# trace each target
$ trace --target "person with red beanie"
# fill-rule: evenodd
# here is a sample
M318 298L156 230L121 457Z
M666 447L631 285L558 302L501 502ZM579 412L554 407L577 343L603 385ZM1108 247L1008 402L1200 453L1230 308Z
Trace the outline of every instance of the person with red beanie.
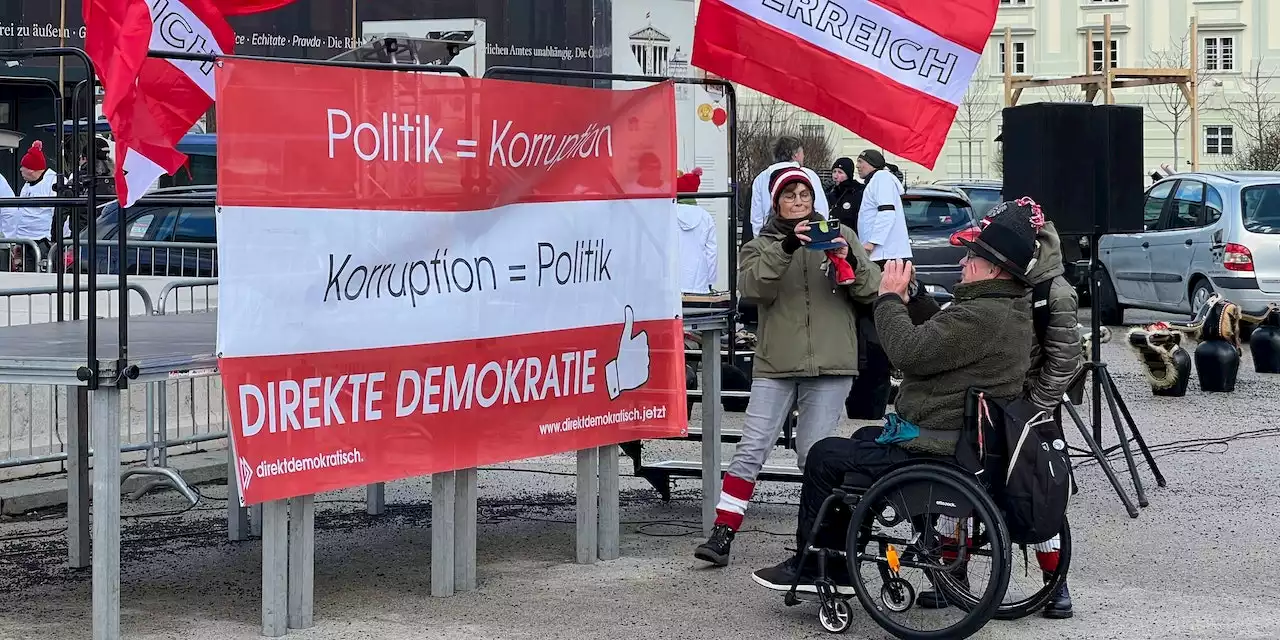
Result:
M807 172L797 167L782 167L770 177L772 209L758 236L746 243L740 251L738 284L742 301L756 304L759 315L758 343L753 360L751 390L741 435L725 475L710 538L695 550L694 557L717 566L728 565L732 542L742 523L760 471L777 442L789 413L797 406L799 412L795 432L797 465L803 472L810 447L834 433L840 422L844 403L858 370L858 347L853 328L858 325L855 302L873 302L880 288L880 270L869 258L853 228L840 225L836 249L808 248L825 214L813 208L817 191ZM846 284L833 284L832 271L838 268L837 260L852 272Z
M714 222L710 213L697 205L696 199L689 197L678 197L677 214L679 229L679 252L680 284L682 293L697 294L708 294L714 285L717 275L717 245ZM689 172L682 173L677 177L676 188L678 194L692 194L700 191L702 168L696 168Z
M36 241L42 255L48 255L54 214L54 207L31 207L7 208L8 214L0 222L0 235L7 237ZM20 173L22 184L18 198L54 197L55 193L56 175L48 169L48 164L41 141L35 140L20 160ZM22 261L14 260L15 265L20 264L23 271L35 271L40 260L32 246L24 245L24 250L19 255Z

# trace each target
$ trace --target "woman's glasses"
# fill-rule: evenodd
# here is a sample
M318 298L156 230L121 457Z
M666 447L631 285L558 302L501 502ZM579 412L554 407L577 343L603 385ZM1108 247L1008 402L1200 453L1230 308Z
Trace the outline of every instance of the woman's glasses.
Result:
M794 203L798 201L809 202L813 200L814 194L810 191L803 191L799 192L784 193L779 200L786 203Z

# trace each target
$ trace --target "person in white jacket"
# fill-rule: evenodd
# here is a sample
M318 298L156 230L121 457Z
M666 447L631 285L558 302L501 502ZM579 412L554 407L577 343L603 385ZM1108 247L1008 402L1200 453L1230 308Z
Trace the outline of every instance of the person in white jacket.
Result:
M801 139L791 136L781 136L775 143L773 153L775 163L767 167L752 182L752 197L750 211L750 220L752 232L751 239L758 235L773 206L770 190L770 179L778 169L791 166L801 167L814 187L814 212L824 217L829 217L829 205L824 192L820 187L822 180L813 170L802 166L804 159L804 149ZM743 238L744 242L750 238Z
M682 293L695 294L708 294L714 285L717 275L717 245L714 222L710 213L697 205L695 199L687 198L678 200L677 213L679 228L679 250L680 284ZM683 194L696 193L700 187L702 168L695 168L690 172L681 174L676 181L677 192Z
M896 259L907 260L913 258L901 196L905 190L900 180L886 169L887 165L882 152L871 148L858 156L856 168L866 184L858 217L857 233L872 260L882 267L886 261Z
M42 254L47 255L51 247L50 240L55 208L23 206L4 209L0 221L0 236L36 241ZM56 175L48 169L47 159L43 152L41 141L36 139L20 161L20 174L22 182L18 198L54 197L55 193ZM26 271L36 271L39 259L30 245L24 245L21 251L14 250L14 255L22 257L21 268ZM12 264L16 265L20 262L15 259Z

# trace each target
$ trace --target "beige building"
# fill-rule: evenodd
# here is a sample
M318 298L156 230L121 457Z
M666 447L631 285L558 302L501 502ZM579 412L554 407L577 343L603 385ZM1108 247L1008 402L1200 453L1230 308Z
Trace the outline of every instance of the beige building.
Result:
M1115 89L1115 103L1144 106L1146 164L1152 171L1165 163L1186 170L1190 169L1190 144L1199 145L1201 169L1225 168L1259 130L1258 118L1248 118L1245 112L1263 109L1280 119L1280 0L1000 0L1000 14L966 99L961 106L941 158L932 173L911 162L900 162L909 182L947 178L998 178L999 171L994 162L1004 97L1002 59L1005 26L1012 30L1012 73L1045 79L1085 74L1086 61L1100 70L1103 61L1103 15L1111 15L1113 43L1110 50L1116 67L1187 67L1191 49L1188 31L1192 15L1198 22L1201 115L1199 131L1191 131L1190 110L1177 85ZM1037 101L1084 101L1084 92L1074 86L1025 90L1019 104ZM840 150L852 156L871 144L837 127Z

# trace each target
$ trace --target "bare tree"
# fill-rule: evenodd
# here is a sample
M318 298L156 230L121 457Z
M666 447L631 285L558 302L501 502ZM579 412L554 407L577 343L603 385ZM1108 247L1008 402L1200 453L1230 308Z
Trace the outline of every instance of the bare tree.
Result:
M1085 90L1081 85L1053 85L1045 88L1048 94L1048 101L1061 103L1088 102Z
M953 128L959 135L959 141L961 148L961 176L969 179L980 178L985 172L982 168L985 146L990 133L990 125L999 112L999 104L989 82L974 79L969 84L958 108Z
M1181 87L1175 84L1164 84L1147 87L1144 93L1144 105L1149 116L1170 131L1173 141L1173 167L1181 166L1180 151L1184 126L1189 122L1191 114L1191 106ZM1147 66L1155 68L1185 69L1189 67L1191 54L1189 35L1185 35L1172 41L1168 48L1150 53L1147 57ZM1211 92L1202 88L1211 85L1205 82L1210 79L1201 66L1198 76L1201 89L1197 95L1196 108L1203 108L1211 96ZM1196 143L1197 133L1192 131L1192 144Z
M827 180L835 158L836 136L833 126L820 118L775 98L761 95L744 105L738 121L738 152L736 176L739 192L740 218L748 216L752 182L758 174L774 162L773 145L780 136L793 136L801 140L805 153L805 164ZM814 188L824 188L824 184Z
M1233 141L1235 145L1229 167L1240 170L1280 170L1280 99L1273 94L1270 85L1275 73L1264 69L1260 61L1239 78L1239 92L1227 101L1226 117L1233 127Z
M996 145L996 149L991 161L991 168L993 176L997 178L1003 178L1003 172L1004 168L1003 163L1003 143L999 141Z

